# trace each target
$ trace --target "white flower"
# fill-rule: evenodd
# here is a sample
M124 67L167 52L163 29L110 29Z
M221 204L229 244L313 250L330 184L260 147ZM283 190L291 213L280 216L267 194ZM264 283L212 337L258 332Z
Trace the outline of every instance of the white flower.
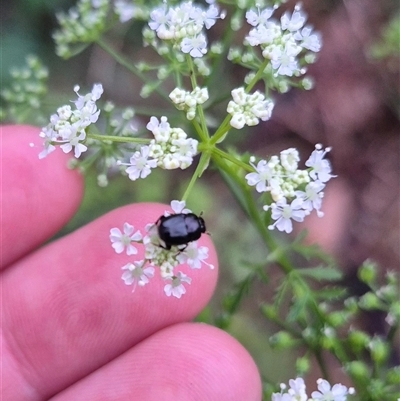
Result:
M160 123L156 117L151 117L150 122L147 124L147 128L152 131L155 138L150 141L149 150L149 156L157 160L157 165L162 168L167 169L174 169L179 168L184 169L190 166L193 162L193 158L197 153L197 149L198 141L191 138L187 138L187 134L180 128L171 128L166 117L161 117L161 121Z
M280 152L280 158L281 164L284 168L285 170L289 172L293 172L297 170L298 166L298 162L300 161L299 152L294 148L290 148Z
M84 141L86 137L86 134L84 130L78 131L79 125L75 123L75 124L69 126L68 135L66 130L63 131L63 140L59 140L59 143L64 142L60 147L64 153L68 153L74 149L74 156L78 159L83 151L84 153L87 149L87 146L81 143L81 141Z
M208 90L205 86L205 88L196 87L191 93L196 102L196 104L202 104L206 102L209 98L209 95Z
M123 23L128 21L135 17L136 13L140 11L137 6L126 0L116 0L114 6L114 10L115 12L119 17L120 22Z
M257 168L253 163L249 163L255 168L256 172L250 173L245 176L245 177L249 186L256 186L256 191L260 193L270 190L272 186L276 187L278 183L274 179L274 175L277 173L272 169L271 169L266 160L260 160L257 165Z
M177 255L177 260L182 264L186 263L188 265L193 269L201 269L201 263L208 265L212 270L214 266L209 264L204 260L208 258L208 248L204 246L198 247L197 242L191 242L182 252Z
M186 117L187 115L188 120L193 120L196 115L196 106L202 104L207 101L209 97L207 88L196 87L192 92L185 91L179 88L175 88L170 94L169 96L172 101L176 106L178 110L183 110L187 112Z
M132 292L136 289L136 284L142 287L148 283L149 283L149 279L153 277L155 270L153 266L148 266L150 267L143 268L145 261L141 260L133 263L129 263L122 267L122 270L126 270L121 277L123 281L124 281L126 285L130 285L134 284Z
M223 18L223 16L219 17L219 10L217 6L213 5L212 5L205 11L199 7L194 7L191 13L190 14L190 18L193 20L195 24L201 26L201 27L204 25L206 29L210 29L216 22L217 18Z
M101 96L103 92L103 88L101 84L94 84L91 92L83 96L79 95L78 91L80 89L78 85L75 86L74 90L78 97L78 99L74 101L77 110L73 111L74 118L80 121L80 125L83 127L87 127L91 124L96 122L101 111L97 109L96 102Z
M245 38L245 44L252 46L260 46L264 58L271 60L272 67L278 75L293 76L297 76L304 75L307 69L304 65L312 63L315 59L312 54L302 51L305 49L315 52L319 51L321 47L320 34L312 32L312 28L309 26L304 27L307 16L301 9L301 5L297 5L292 13L286 12L281 16L280 25L277 21L270 19L275 9L267 8L261 11L250 10L246 14L247 22L254 27Z
M149 146L142 146L140 150L141 151L137 151L131 156L129 164L125 164L129 166L126 170L131 180L136 180L140 177L141 178L145 178L151 173L151 169L157 167L157 159L149 159Z
M146 128L152 132L155 138L158 142L164 142L168 141L170 137L171 129L170 125L167 120L167 117L163 116L161 117L160 122L155 116L151 117L149 122L146 126Z
M321 48L322 44L321 41L322 43L321 35L318 33L313 33L312 28L308 26L307 26L302 29L302 30L295 33L294 38L299 41L300 41L300 46L301 46L306 49L310 50L314 52L319 52Z
M232 116L230 123L234 128L240 129L244 127L244 125L253 126L258 124L260 119L264 121L268 120L271 116L274 104L270 99L265 99L264 95L257 91L252 94L247 94L242 86L239 88L235 89L231 92L233 100L228 103L227 110Z
M116 253L122 253L126 247L126 255L132 255L137 254L138 251L137 248L132 245L132 242L137 242L141 241L142 237L140 231L133 232L135 227L125 222L123 228L124 232L123 233L117 228L113 228L110 230L110 234L109 238Z
M306 393L306 386L303 379L301 378L295 378L297 379L293 379L289 380L289 384L290 388L288 390L288 394L292 396L293 400L300 401L307 401L308 397Z
M246 19L249 24L253 26L261 25L265 25L268 21L269 19L272 15L275 9L273 8L266 8L260 12L260 9L257 10L257 12L252 9L246 12Z
M336 176L331 174L332 169L329 160L323 159L326 154L332 149L330 148L325 148L325 150L322 150L322 144L317 144L309 159L305 163L306 166L311 168L311 171L309 173L312 179L317 180L317 179L323 183L325 183Z
M208 29L212 27L218 18L224 18L224 14L219 15L218 7L214 5L210 5L205 11L203 7L193 4L190 0L168 8L164 5L153 10L150 14L151 21L149 23L150 28L156 32L158 37L163 40L171 41L180 46L183 53L189 53L193 58L202 57L207 51L207 41L205 35L202 33L204 28Z
M76 158L80 157L82 153L86 151L87 147L84 143L86 139L86 133L85 129L91 124L97 122L100 112L97 108L96 102L100 97L103 92L103 88L101 84L95 84L91 92L83 96L79 95L79 86L75 86L74 90L79 98L73 102L77 108L73 110L68 104L57 109L57 114L53 114L50 118L50 123L44 127L39 135L44 139L44 150L39 154L39 158L44 158L55 149L55 145L59 145L65 154L73 150Z
M271 401L296 401L292 396L287 393L283 394L277 393L273 393L272 396Z
M186 289L183 284L184 283L190 284L191 282L191 278L181 272L178 272L176 276L175 276L170 280L172 280L170 284L165 285L164 290L167 296L171 296L171 295L177 298L181 298L182 295L186 293Z
M43 151L39 153L39 159L41 159L45 157L56 149L56 147L51 142L55 141L58 135L56 131L54 131L52 127L48 126L47 127L43 127L41 132L40 132L39 136L44 139L44 149Z
M306 210L310 212L314 209L316 210L318 217L323 217L324 213L320 211L324 194L322 191L325 187L325 184L317 180L309 183L306 187L304 191L295 191L296 196L302 200L302 207Z
M198 35L194 37L186 37L182 40L181 45L181 49L183 53L189 53L192 57L196 58L197 57L201 57L205 54L207 53L207 41L205 35L201 34Z
M160 267L160 274L163 279L173 279L174 275L174 272L175 264L173 264L168 261L164 261L164 262L160 264L159 269Z
M169 97L172 101L174 104L179 105L186 103L185 102L186 97L188 93L188 92L184 90L177 87L169 94Z
M282 393L286 389L286 385L282 382L280 386L281 388L281 393L276 393L272 394L272 401L307 401L306 387L303 378L297 378L289 381L289 388L286 393Z
M183 214L191 213L191 210L187 208L186 209L186 205L185 201L172 200L170 204L171 207L174 213L176 214L185 213Z
M296 6L295 10L292 14L291 16L289 12L286 12L282 15L281 20L281 25L283 30L296 31L297 31L303 27L305 22L307 18L307 15L302 11L301 11L299 6Z
M321 379L317 379L318 387L318 391L314 391L311 395L313 401L347 401L347 395L354 393L354 389L349 387L349 389L345 386L341 384L334 384L332 388L328 381Z
M269 226L268 229L272 230L276 227L280 231L284 231L289 234L293 229L292 220L299 222L303 221L308 212L303 209L302 206L303 203L301 199L297 198L291 202L291 205L287 204L286 198L282 198L275 203L272 203L270 206L266 205L262 208L265 210L272 209L272 214L271 216L273 220L276 220L275 223Z
M206 28L206 29L210 29L214 24L215 26L216 21L219 17L219 11L217 6L213 5L211 5L207 10L205 13L203 22ZM224 18L224 15L221 15L221 18Z
M157 31L159 31L163 29L167 29L168 24L169 20L169 13L164 3L163 5L155 9L150 13L150 18L154 21L151 21L148 23L151 29Z
M296 57L298 55L293 53L293 49L291 45L286 44L283 46L274 46L272 50L267 53L267 49L263 51L263 56L271 58L271 64L276 73L280 75L292 76L301 71Z
M248 36L246 36L246 41L250 46L267 45L272 44L276 42L282 42L282 37L283 35L280 27L277 23L273 22L269 22L265 25L260 25L250 31Z

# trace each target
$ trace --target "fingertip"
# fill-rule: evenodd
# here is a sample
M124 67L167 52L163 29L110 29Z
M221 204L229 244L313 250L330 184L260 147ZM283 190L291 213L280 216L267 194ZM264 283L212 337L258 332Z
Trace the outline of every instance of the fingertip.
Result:
M54 400L61 401L72 399L96 399L119 400L138 399L144 401L165 400L250 401L260 401L262 397L262 389L260 376L257 367L249 354L235 339L225 332L212 326L196 323L180 323L159 331L108 364L56 396Z
M3 167L2 178L3 203L2 208L3 215L2 228L7 235L3 235L2 242L3 252L1 266L3 267L18 259L53 235L70 219L77 209L83 196L83 179L80 174L67 168L67 162L71 157L58 150L41 161L38 156L43 146L39 136L40 128L23 125L1 127L2 155L2 163Z

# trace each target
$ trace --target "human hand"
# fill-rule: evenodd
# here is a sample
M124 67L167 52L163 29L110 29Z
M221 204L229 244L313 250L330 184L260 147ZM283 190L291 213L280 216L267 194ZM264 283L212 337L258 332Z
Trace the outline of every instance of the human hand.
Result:
M148 222L155 221L165 211L165 206L158 204L134 204L114 210L73 233L38 249L40 245L53 235L72 217L82 199L83 183L80 174L65 167L69 156L59 151L43 160L38 160L39 146L30 147L29 142L41 146L37 128L22 126L2 127L2 233L1 237L2 339L2 401L125 400L155 401L182 400L255 401L261 399L261 384L256 366L244 348L226 333L214 327L190 322L208 302L216 285L218 264L215 251L208 236L203 235L199 242L209 247L209 261L216 269L191 270L192 284L182 299L166 296L162 290L163 280L154 277L149 285L132 292L120 279L124 256L115 253L109 242L109 229L128 221L141 231Z

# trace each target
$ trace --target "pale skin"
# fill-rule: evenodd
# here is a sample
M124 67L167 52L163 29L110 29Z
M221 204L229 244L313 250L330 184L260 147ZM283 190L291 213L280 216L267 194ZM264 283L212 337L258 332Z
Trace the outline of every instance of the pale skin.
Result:
M1 127L2 172L1 275L2 307L1 311L2 337L1 361L2 365L1 398L8 401L134 400L147 401L191 400L212 401L261 401L261 384L256 365L243 347L225 332L210 326L190 322L208 302L216 286L218 263L216 253L209 236L203 235L199 243L210 248L209 262L215 266L214 271L205 266L199 270L181 269L193 279L182 299L166 296L163 291L164 282L156 276L145 288L137 288L135 292L120 279L122 266L133 258L115 254L108 237L110 228L123 226L126 221L143 231L145 224L156 220L167 209L165 204L133 204L114 210L59 240L42 245L70 220L80 204L83 194L83 179L77 171L68 170L65 165L70 156L58 149L43 160L37 159L42 147L38 128L23 126ZM127 178L127 185L133 185Z

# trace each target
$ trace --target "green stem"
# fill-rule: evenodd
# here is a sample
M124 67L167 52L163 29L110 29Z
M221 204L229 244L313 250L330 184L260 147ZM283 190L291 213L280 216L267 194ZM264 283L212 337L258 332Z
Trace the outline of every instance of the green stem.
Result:
M196 181L201 175L209 162L209 155L206 153L202 153L199 162L193 175L188 185L182 198L182 200L186 201Z
M220 126L212 137L210 142L211 144L215 144L228 132L230 128L230 124L229 124L232 117L232 116L228 114L223 121ZM256 74L246 87L245 90L246 93L249 93L257 82L259 81L264 73L264 71L270 60L266 59L264 61L259 68Z
M229 114L228 114L223 121L219 127L216 131L214 135L211 137L210 144L214 145L228 132L231 127L229 123L232 118L233 117Z
M194 89L198 86L194 69L193 61L190 55L187 54L186 56L186 60L189 67L190 78L192 87L192 89Z
M215 154L221 156L221 157L226 159L240 167L249 172L253 172L254 170L251 166L243 162L235 157L224 151L214 146L211 150L212 154Z
M270 61L269 59L265 59L259 68L256 74L246 87L245 90L246 93L249 93L257 82L259 81L264 73L264 71Z
M193 118L192 123L196 131L203 143L207 143L209 138L208 137L205 133L204 131L197 120Z
M126 137L107 135L88 133L86 137L96 139L102 141L106 141L126 143L131 143L148 144L150 141L150 139L142 138L130 137Z
M197 105L197 113L199 117L201 126L201 130L204 135L200 135L203 139L203 141L207 141L209 138L208 128L206 122L206 120L204 112L202 105ZM189 67L191 84L193 90L198 87L193 61L190 55L186 55L186 59Z
M240 200L237 198L239 204L250 218L260 233L270 253L274 253L276 256L276 261L282 271L288 274L294 269L290 260L285 254L283 249L276 241L267 228L261 216L258 206L247 185L244 181L243 178L238 176L237 173L218 156L212 158L216 164L222 170L232 179L233 179L240 188L241 194L245 197Z
M322 375L325 379L325 380L329 381L329 375L327 367L323 358L320 352L314 352L314 354L320 367L322 374Z
M139 78L146 84L149 84L150 82L144 74L138 69L107 43L103 39L99 38L96 42L101 48L109 54L121 65L127 69ZM157 86L155 90L161 97L170 102L168 95Z

